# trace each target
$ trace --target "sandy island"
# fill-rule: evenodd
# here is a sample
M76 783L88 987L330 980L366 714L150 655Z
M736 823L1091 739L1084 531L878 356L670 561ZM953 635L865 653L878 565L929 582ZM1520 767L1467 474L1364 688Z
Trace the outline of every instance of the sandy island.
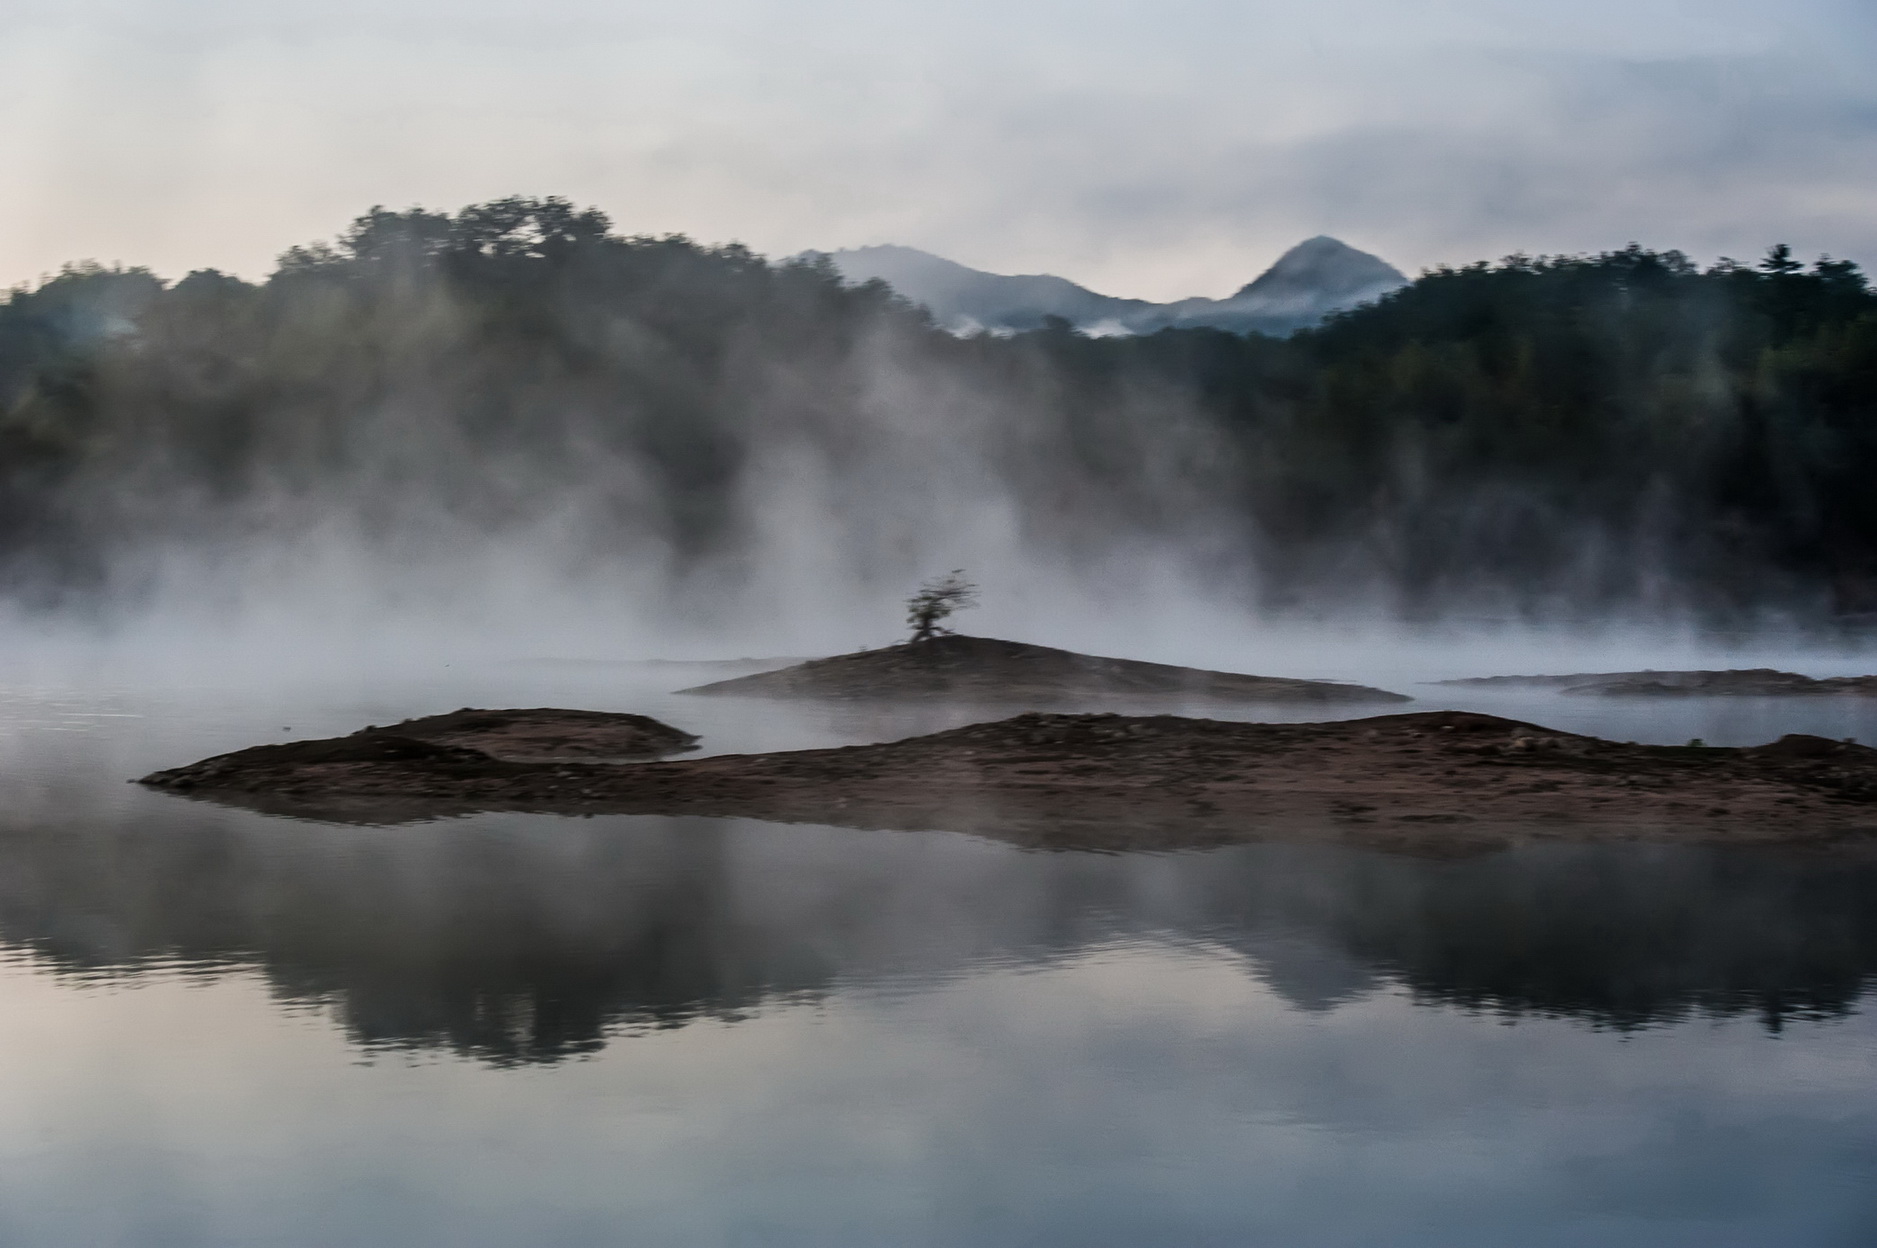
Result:
M1376 688L1331 681L1257 676L1087 655L1038 645L962 635L944 635L927 640L804 662L793 666L679 690L686 694L840 700L947 699L977 702L1018 702L1048 705L1110 696L1139 700L1205 700L1239 702L1398 703L1413 699Z
M1877 842L1877 749L1805 735L1754 748L1658 747L1609 742L1482 714L1442 711L1310 724L1258 724L1163 716L1030 714L886 744L634 764L515 761L476 748L461 729L445 742L378 727L337 739L258 746L142 778L148 786L289 815L387 823L487 810L723 816L884 829L951 829L1039 846L1158 850L1274 838L1330 838L1445 853L1532 837L1595 840L1652 838L1725 843ZM505 711L511 736L530 717L592 716L579 711Z
M1716 696L1766 697L1853 696L1877 697L1877 676L1814 678L1777 669L1745 669L1684 671L1651 671L1557 675L1476 677L1435 682L1445 686L1484 688L1522 687L1551 688L1568 695L1658 697Z

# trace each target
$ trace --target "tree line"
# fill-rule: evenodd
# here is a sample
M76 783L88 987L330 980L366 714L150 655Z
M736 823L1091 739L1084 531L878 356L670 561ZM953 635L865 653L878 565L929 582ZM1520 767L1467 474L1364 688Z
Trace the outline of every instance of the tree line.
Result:
M412 528L485 534L572 513L561 529L595 555L653 549L675 577L756 557L806 463L837 556L905 581L894 560L949 516L994 499L1037 556L1075 564L1121 548L1174 551L1252 602L1281 610L1358 600L1414 615L1689 610L1720 618L1773 610L1830 620L1877 610L1877 299L1855 264L1772 248L1760 262L1697 266L1680 253L1632 247L1591 256L1519 257L1431 271L1387 297L1284 339L1191 328L1129 338L1089 338L1059 322L1016 336L953 337L879 283L848 287L825 262L771 262L741 247L618 234L603 214L556 199L509 198L449 213L372 209L332 241L290 249L258 284L206 269L168 283L143 270L78 265L0 300L0 594L26 604L77 604L127 593L157 552L269 537L337 513L364 534Z

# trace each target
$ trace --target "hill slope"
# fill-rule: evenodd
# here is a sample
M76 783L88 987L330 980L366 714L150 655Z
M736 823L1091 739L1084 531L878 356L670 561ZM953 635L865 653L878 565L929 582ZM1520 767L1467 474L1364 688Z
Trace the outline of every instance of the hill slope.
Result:
M1105 296L1054 275L1003 275L984 272L911 247L880 245L830 253L830 259L848 282L882 280L908 299L929 309L941 325L954 330L1027 330L1039 327L1047 316L1059 316L1083 328L1111 321L1121 323L1164 306L1145 301Z

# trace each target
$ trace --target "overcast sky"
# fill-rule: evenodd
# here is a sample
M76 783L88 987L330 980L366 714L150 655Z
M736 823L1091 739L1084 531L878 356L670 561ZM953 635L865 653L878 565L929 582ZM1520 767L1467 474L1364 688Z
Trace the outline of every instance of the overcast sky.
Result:
M369 205L450 207L509 193L559 194L606 209L622 230L742 241L768 254L899 241L999 272L1058 272L1108 293L1154 298L1227 294L1304 236L1329 232L1407 268L1506 254L1644 244L1751 258L1773 241L1877 263L1877 4L1869 0L1313 0L691 0L690 4L600 0L0 0L0 285L31 279L77 257L145 264L170 277L206 265L261 277L286 245L331 235Z

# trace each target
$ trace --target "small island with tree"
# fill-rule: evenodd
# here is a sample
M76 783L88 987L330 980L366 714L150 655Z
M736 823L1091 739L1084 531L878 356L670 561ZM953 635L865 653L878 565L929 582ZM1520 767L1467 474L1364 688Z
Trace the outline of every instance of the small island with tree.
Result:
M1334 681L1250 675L1083 654L1042 645L959 634L945 625L954 614L978 604L978 588L958 569L924 583L906 602L910 640L889 647L813 660L793 666L680 690L684 694L821 699L844 701L914 699L1032 705L1041 708L1101 701L1171 703L1186 702L1275 703L1398 703L1412 700L1384 690Z

